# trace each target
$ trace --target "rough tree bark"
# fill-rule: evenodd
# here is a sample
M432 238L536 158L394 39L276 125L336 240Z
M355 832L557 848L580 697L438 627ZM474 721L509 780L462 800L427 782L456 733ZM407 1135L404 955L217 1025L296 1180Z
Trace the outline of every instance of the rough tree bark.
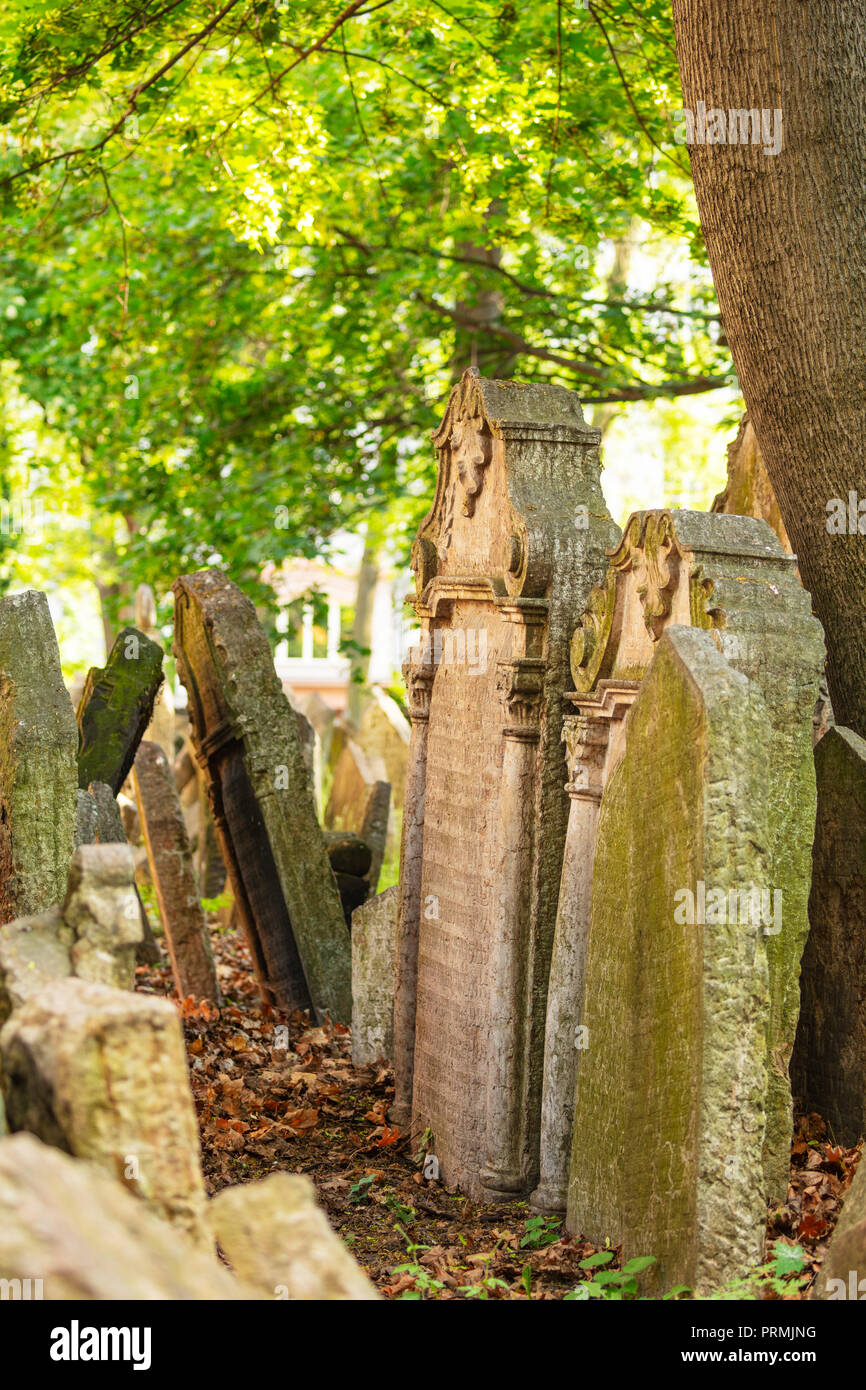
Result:
M866 467L863 454L866 423L866 9L861 0L827 0L807 5L785 0L672 0L685 109L698 115L700 108L782 110L782 151L765 155L763 143L689 144L699 211L726 332L754 428L802 574L827 637L829 687L837 719L866 736ZM852 492L855 533L830 534L827 504L836 497L848 507Z

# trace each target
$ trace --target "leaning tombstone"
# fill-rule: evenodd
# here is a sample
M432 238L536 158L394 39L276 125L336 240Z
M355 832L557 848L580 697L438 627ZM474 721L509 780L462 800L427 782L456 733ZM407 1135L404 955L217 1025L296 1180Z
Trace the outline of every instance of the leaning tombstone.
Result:
M352 920L352 979L353 1001L352 1026L352 1060L357 1067L393 1055L394 956L399 902L398 888L394 886L375 896L354 912Z
M175 584L175 650L180 677L187 689L194 748L208 781L210 807L264 999L284 1011L312 1006L318 1016L349 1023L351 1014L351 962L349 938L336 885L317 820L294 713L279 684L268 642L249 599L219 570L210 570L179 578Z
M136 949L142 938L140 905L134 884L133 854L127 844L96 844L77 847L72 860L62 912L64 923L74 931L76 939L70 951L73 973L80 978L131 990L134 984Z
M85 790L92 781L106 782L116 796L130 772L137 748L151 720L154 704L162 679L163 649L134 627L126 627L118 634L105 667L90 669L78 709L79 742L78 761L78 784Z
M171 763L175 758L175 711L173 698L167 681L163 681L156 694L151 719L143 736L149 741L157 743L162 748ZM156 625L157 617L157 605L153 589L148 584L139 584L135 597L135 626L152 641L159 644L161 635Z
M144 741L139 746L133 767L133 777L139 813L151 874L171 960L176 991L181 1001L192 995L197 1000L204 999L219 1007L222 1001L206 918L202 905L182 812L170 765L162 748L156 743Z
M818 800L809 913L811 927L802 960L800 1018L791 1069L793 1089L806 1113L817 1111L826 1120L837 1143L853 1147L866 1133L866 742L849 729L837 725L826 732L815 749Z
M800 960L808 930L807 906L815 809L812 714L824 657L822 632L796 574L796 562L763 521L733 515L661 510L633 514L611 559L605 583L591 594L572 642L573 714L565 723L571 807L548 996L541 1152L541 1182L532 1203L545 1210L564 1209L579 1050L570 1044L579 1029L594 877L594 846L601 796L622 752L625 720L664 628L673 623L706 628L730 665L753 681L769 709L765 756L774 808L771 823L769 880L784 902L784 926L768 939L772 1001L764 1162L768 1200L782 1200L787 1187L793 1115L788 1068L797 1022Z
M592 586L604 573L606 548L619 534L606 509L599 481L599 432L585 423L577 396L561 387L484 380L470 369L452 392L443 423L434 436L440 462L436 498L412 548L421 641L404 668L412 723L402 835L394 1026L395 1102L391 1118L419 1133L430 1129L443 1180L487 1200L520 1196L536 1181L545 998L567 812L560 738L570 633Z
M75 755L77 739L74 713L62 679L59 650L45 595L33 590L0 599L0 923L45 911L62 899L75 843L77 805Z
M624 751L604 790L598 825L570 1178L566 1229L598 1244L623 1245L623 1259L654 1257L646 1289L661 1294L677 1284L705 1293L761 1262L766 1214L762 1161L770 1007L768 941L777 919L767 893L773 799L766 776L767 708L757 686L729 665L706 631L671 625L661 639L625 725Z

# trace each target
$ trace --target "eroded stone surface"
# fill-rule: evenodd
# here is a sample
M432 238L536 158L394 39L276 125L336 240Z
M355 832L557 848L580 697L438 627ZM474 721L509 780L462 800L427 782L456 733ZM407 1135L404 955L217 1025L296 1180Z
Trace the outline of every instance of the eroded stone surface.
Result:
M222 1002L205 913L202 907L185 824L171 769L163 749L156 743L143 740L136 754L133 775L140 820L161 918L170 954L176 990L180 999L206 999L218 1007Z
M73 856L62 912L64 923L74 931L75 940L69 951L73 972L79 978L131 990L134 984L136 948L142 939L140 904L134 886L134 864L132 852L127 844L80 845Z
M158 1215L171 1220L197 1241L203 1241L205 1189L201 1172L198 1128L186 1068L186 1057L179 1014L168 1000L129 993L77 978L49 982L17 1008L0 1032L3 1089L10 1130L24 1130L78 1157L92 1160L142 1198Z
M396 931L399 908L399 892L396 885L373 897L354 912L352 920L352 977L353 999L352 1030L352 1058L355 1065L363 1065L381 1058L391 1059L393 1051L393 1016Z
M157 694L162 682L163 649L135 627L126 627L118 634L104 668L90 668L77 713L79 731L78 785L85 790L94 781L107 783L116 796L130 771L137 747L150 723Z
M265 1001L282 1009L312 1006L318 1016L348 1023L351 1013L351 961L349 939L339 895L318 824L294 714L276 676L268 642L251 603L224 573L208 569L175 582L175 652L180 676L188 691L193 743L201 766L205 769L214 821Z
M809 913L811 928L802 959L800 1017L791 1071L793 1086L805 1112L817 1111L828 1123L835 1141L849 1147L866 1135L866 742L846 727L836 726L828 730L815 749L818 801Z
M375 1300L379 1295L332 1228L316 1202L314 1187L307 1178L278 1173L258 1182L223 1188L209 1204L208 1213L211 1229L234 1273L264 1296L302 1300Z
M0 923L43 912L62 899L75 842L77 778L75 768L77 737L74 714L62 679L59 651L45 595L33 590L0 599Z
M421 642L405 668L412 725L402 834L394 1044L396 1089L393 1119L421 1133L430 1127L443 1178L487 1199L525 1192L537 1175L544 1010L567 810L560 736L569 636L590 589L605 571L605 549L619 534L606 511L599 481L598 432L585 424L577 396L561 388L486 381L470 370L452 393L443 424L434 437L440 460L436 498L412 549Z
M766 779L767 710L758 688L726 663L706 632L674 626L666 630L626 723L624 753L604 790L599 820L581 1032L574 1040L579 1061L566 1228L597 1243L623 1244L623 1257L655 1256L647 1284L659 1294L680 1283L705 1293L760 1261L765 1215L762 1175L770 991L767 943L763 921L732 907L729 893L768 883L772 802ZM714 894L711 913L701 909L701 894Z
M213 1254L200 1250L145 1207L96 1164L80 1161L24 1132L0 1140L0 1277L31 1281L30 1296L53 1300L220 1300L256 1297L220 1266Z

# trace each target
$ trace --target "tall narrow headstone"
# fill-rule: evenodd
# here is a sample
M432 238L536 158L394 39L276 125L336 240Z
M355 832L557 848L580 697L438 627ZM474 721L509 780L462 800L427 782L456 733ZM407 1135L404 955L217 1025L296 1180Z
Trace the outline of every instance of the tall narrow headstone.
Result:
M76 836L76 730L73 709L62 678L58 646L45 595L33 590L0 599L0 923L42 912L63 899Z
M541 1153L541 1182L532 1204L551 1211L564 1209L579 1052L572 1044L580 1024L594 873L595 838L601 797L622 753L624 722L664 629L673 623L707 629L720 653L763 694L768 710L764 764L773 807L770 834L769 886L781 892L785 915L780 931L768 939L771 989L765 1164L767 1198L782 1201L788 1180L792 1109L788 1068L797 1023L800 961L808 929L807 907L815 810L815 780L812 753L812 716L824 655L822 632L796 574L796 563L763 521L731 515L659 510L634 514L628 521L620 545L611 554L606 582L591 594L572 642L573 715L565 721L570 814L548 997ZM657 765L653 749L645 751L649 769Z
M275 672L270 649L251 602L220 570L210 570L179 578L175 584L175 652L180 677L188 691L192 739L198 761L206 774L213 817L264 999L280 1009L312 1007L317 1015L348 1023L351 1016L351 948L338 891L318 823L295 718Z
M352 920L352 978L353 1000L352 1033L352 1058L355 1065L363 1065L393 1055L394 956L399 900L398 887L394 886L372 898L354 912Z
M137 748L151 720L155 701L162 679L163 649L135 627L126 627L118 634L105 667L90 669L78 709L79 742L78 763L78 784L84 790L93 781L106 782L116 796L130 771Z
M222 1002L205 914L203 908L182 812L171 769L163 749L157 744L145 740L140 745L135 758L133 773L137 804L152 878L171 959L176 990L181 1001L191 995L219 1006Z
M605 789L598 827L566 1228L597 1243L623 1244L623 1260L649 1255L658 1260L648 1281L659 1294L680 1283L704 1293L761 1261L766 1210L761 1175L769 1020L769 970L759 891L768 883L771 800L766 773L767 711L757 687L729 666L707 632L672 625L663 636L625 725L625 751ZM752 898L740 893L758 889L757 909Z
M809 914L811 927L802 962L800 1017L792 1066L793 1089L806 1112L817 1111L828 1123L836 1142L853 1147L866 1133L866 741L845 727L831 727L815 748L818 801Z
M412 723L402 837L395 1007L395 1120L421 1132L430 1128L443 1179L489 1200L525 1193L537 1175L545 998L567 812L560 738L570 633L593 584L604 574L605 550L619 532L607 514L599 482L599 432L585 423L577 396L563 388L488 381L469 370L452 393L442 425L434 437L440 460L434 507L422 524L412 552L421 640L405 669Z

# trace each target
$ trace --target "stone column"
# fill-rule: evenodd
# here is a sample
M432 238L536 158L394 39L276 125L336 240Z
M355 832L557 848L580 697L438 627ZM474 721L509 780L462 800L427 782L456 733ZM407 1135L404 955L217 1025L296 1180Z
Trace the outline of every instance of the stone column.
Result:
M568 1178L576 1087L582 1039L580 1032L592 894L594 856L601 794L613 763L618 759L622 722L637 689L624 689L621 684L605 691L600 701L571 698L578 707L578 714L565 719L563 731L569 780L565 788L571 800L562 874L564 891L560 892L547 999L540 1155L540 1183L530 1200L533 1208L561 1213L566 1210Z
M403 667L411 722L399 874L400 899L395 961L394 1043L395 1097L390 1113L392 1123L407 1129L411 1119L413 1087L418 941L421 906L421 882L428 727L434 668L430 659L430 640L429 623L425 621L422 641L417 660L408 660Z
M498 662L497 687L503 703L503 753L499 821L499 839L495 878L497 894L490 951L489 1033L490 1066L487 1087L487 1159L479 1178L492 1197L508 1198L524 1190L526 1181L522 1163L524 1067L524 1044L526 972L531 924L532 867L534 862L535 778L540 706L545 663L537 658Z
M592 866L602 788L602 772L609 731L608 722L581 715L564 720L563 737L567 751L568 780L566 787L571 803L563 864L563 880L570 889L560 894L548 991L540 1149L540 1184L531 1197L531 1205L539 1210L564 1211L567 1204L567 1187L579 1044L578 1032L582 1005L592 881Z

